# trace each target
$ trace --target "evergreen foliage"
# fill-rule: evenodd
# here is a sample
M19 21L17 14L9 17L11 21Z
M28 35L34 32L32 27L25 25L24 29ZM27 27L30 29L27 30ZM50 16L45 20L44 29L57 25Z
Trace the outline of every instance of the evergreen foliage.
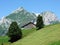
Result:
M44 25L43 22L42 16L38 15L37 19L37 23L36 24L37 30L38 30L42 28L43 28Z
M10 42L12 43L22 38L22 34L21 30L18 26L16 22L12 22L9 28L8 33L8 37L10 37L9 43Z

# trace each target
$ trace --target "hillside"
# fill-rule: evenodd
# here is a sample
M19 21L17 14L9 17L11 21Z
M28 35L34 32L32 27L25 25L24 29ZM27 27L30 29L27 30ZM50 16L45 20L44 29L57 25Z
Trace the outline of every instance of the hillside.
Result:
M17 9L7 16L6 15L6 19L11 19L11 21L16 21L20 27L30 22L31 22L31 21L36 19L36 15L33 13L31 13L27 11L22 7L20 7Z
M22 38L23 38L27 36L36 31L36 29L34 28L32 29L23 29L22 31L22 35L23 33ZM9 38L7 35L5 36L0 36L0 45L3 43L4 45L8 45L12 43L8 42Z
M20 7L14 11L7 16L3 17L2 18L0 21L0 25L1 29L0 32L1 30L0 35L1 36L6 34L11 23L11 22L16 21L18 23L19 27L20 27L32 21L32 22L36 20L36 15L33 13L27 11L22 7ZM3 32L4 32L4 33L3 34Z
M20 7L15 10L11 12L13 13L8 14L10 15L5 16L0 19L0 36L2 36L6 35L6 34L11 23L11 22L16 21L18 23L19 27L21 27L30 22L32 22L36 24L37 16L40 15L43 17L43 21L45 25L47 25L59 23L59 21L55 14L51 11L47 11L40 13L39 14L30 12L26 10L22 7Z
M37 32L32 33L26 37L25 37L22 39L10 45L49 45L53 43L54 42L56 42L60 40L60 24L55 24L57 25L53 25L49 26L37 31ZM59 43L60 43L60 42L59 41Z
M46 25L55 24L59 22L57 17L56 14L55 14L51 11L47 11L43 12L40 14L43 18L44 24Z

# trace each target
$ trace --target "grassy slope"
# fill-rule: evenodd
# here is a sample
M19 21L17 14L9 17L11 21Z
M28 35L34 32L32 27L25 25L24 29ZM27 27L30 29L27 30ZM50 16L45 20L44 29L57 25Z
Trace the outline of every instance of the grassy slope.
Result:
M34 28L30 29L24 29L22 30L23 38L36 31L36 29Z
M3 43L5 45L9 45L10 43L8 41L9 38L6 36L0 36L0 45Z
M33 33L26 37L25 37L22 39L10 45L48 45L53 42L59 41L60 39L60 24L55 24L57 25L51 25L53 26L46 27L38 31Z
M56 41L55 41L49 44L50 45L60 45L60 40Z
M7 45L12 44L7 41L9 40L8 36L0 36L0 45L3 43L5 45ZM23 38L31 33L35 32L37 30L33 28L34 29L24 29L22 30Z

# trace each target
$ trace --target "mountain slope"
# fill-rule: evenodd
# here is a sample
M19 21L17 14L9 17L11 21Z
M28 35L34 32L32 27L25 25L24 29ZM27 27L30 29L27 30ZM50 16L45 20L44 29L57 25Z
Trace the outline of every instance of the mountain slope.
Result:
M19 27L20 27L32 21L33 19L35 22L36 18L36 15L33 13L31 13L27 11L22 7L17 9L7 16L2 18L0 21L0 27L3 27L0 29L1 33L0 31L0 36L5 35L6 34L11 23L11 22L16 21L18 23Z
M44 11L46 12L43 12L40 14L43 18L44 24L47 25L54 24L59 22L57 17L53 12L49 11Z
M10 45L48 45L53 42L59 41L60 39L60 24L55 24L57 25L51 25L53 26L46 27L42 29L37 31L38 32L35 32L24 38Z
M6 34L11 23L11 22L16 21L18 23L19 27L20 27L32 21L33 22L36 24L36 19L37 17L35 13L31 13L27 11L22 7L17 9L7 16L2 18L0 21L0 25L1 29L0 28L1 33L0 31L0 36L3 35L5 35ZM47 12L43 12L40 14L43 18L44 24L47 25L54 24L58 22L59 22L57 18L54 13L53 13L50 11L45 11ZM37 15L38 15L38 14L37 13Z
M6 17L7 19L11 19L12 21L16 21L20 27L29 22L31 22L31 21L36 19L36 15L33 13L31 13L27 11L22 7L20 8L19 8Z
M6 19L4 16L0 21L0 36L4 36L6 34L11 23L11 20L10 19Z

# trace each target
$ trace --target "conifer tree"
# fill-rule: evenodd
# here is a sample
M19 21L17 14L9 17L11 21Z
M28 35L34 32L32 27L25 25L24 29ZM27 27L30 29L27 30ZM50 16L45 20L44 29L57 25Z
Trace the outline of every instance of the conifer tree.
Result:
M9 38L11 39L8 41L12 43L22 38L22 34L21 30L18 26L16 22L12 22L9 28L8 33L7 33Z
M37 30L38 30L44 27L42 16L38 15L37 19L37 23L36 24Z

